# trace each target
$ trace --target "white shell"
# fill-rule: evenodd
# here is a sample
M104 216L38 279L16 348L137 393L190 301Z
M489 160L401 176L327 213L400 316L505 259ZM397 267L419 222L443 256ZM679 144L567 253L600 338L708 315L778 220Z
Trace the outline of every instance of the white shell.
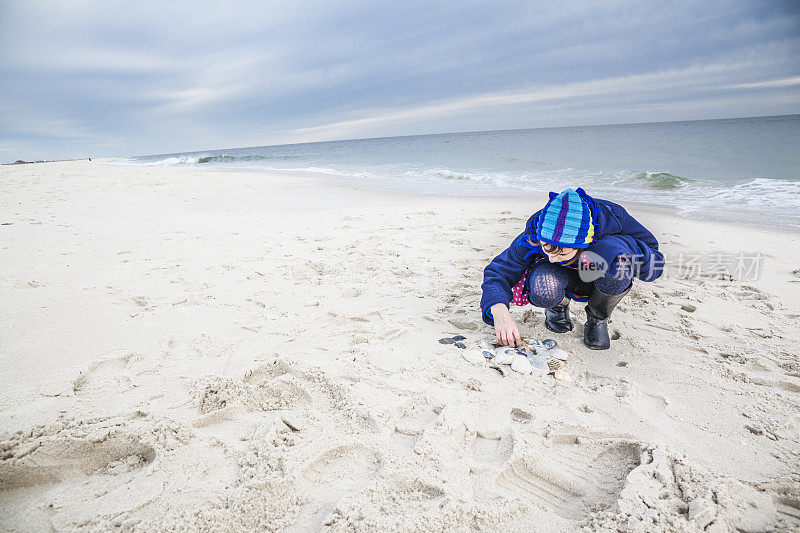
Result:
M528 360L531 366L532 372L543 375L550 373L549 367L544 359L538 356L533 356L528 358Z
M527 357L517 353L514 357L511 363L511 369L515 371L526 375L531 373L532 369Z
M571 382L572 380L571 376L565 372L561 370L558 370L554 372L554 376L556 380L563 381Z
M495 350L495 358L492 360L498 364L511 364L514 357L517 353L515 348L506 347L502 347Z
M495 349L494 348L489 341L485 340L481 340L478 345L478 347L482 350L492 351Z
M545 354L547 358L554 358L559 359L565 361L570 357L568 352L560 348L556 347L549 350Z
M483 354L482 351L473 349L468 349L466 350L461 350L461 354L463 358L467 361L471 363L483 363L486 359Z

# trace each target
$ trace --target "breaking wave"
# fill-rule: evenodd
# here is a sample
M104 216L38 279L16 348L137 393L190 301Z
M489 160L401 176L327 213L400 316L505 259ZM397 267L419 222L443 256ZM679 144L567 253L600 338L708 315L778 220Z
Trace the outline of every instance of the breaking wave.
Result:
M142 166L178 166L187 165L210 164L233 165L243 163L255 163L275 161L289 161L300 159L300 156L288 155L273 155L269 156L257 155L204 155L200 154L186 155L178 155L162 156L156 159L151 156L143 157L136 157L125 159L117 159L110 162L112 164L124 164Z
M667 172L637 172L633 178L640 181L650 188L657 190L672 190L684 187L696 181L694 179L672 174Z
M290 160L297 159L297 156L282 155L278 156L245 155L240 156L224 155L217 155L213 156L205 156L199 157L197 163L201 164L214 163L227 163L250 162Z

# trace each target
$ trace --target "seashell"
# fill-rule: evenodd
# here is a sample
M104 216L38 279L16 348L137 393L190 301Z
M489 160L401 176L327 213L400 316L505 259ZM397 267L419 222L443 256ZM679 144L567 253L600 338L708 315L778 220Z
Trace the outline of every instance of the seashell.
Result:
M530 346L536 347L538 346L542 346L543 344L542 342L537 339L529 339L524 342Z
M536 350L531 348L531 347L526 348L528 349L518 349L518 352L527 357L535 356L537 354Z
M515 355L516 354L506 354L502 353L500 354L496 354L492 361L497 364L506 365L510 365Z
M553 348L548 350L546 354L548 358L555 358L565 361L569 358L569 353L564 350L560 348Z
M549 368L546 361L542 358L538 356L533 356L527 358L531 366L532 372L542 375L549 374L550 372Z
M558 370L554 372L554 376L556 380L570 382L572 381L572 378L565 372L561 370Z
M512 360L516 354L517 356L516 349L507 347L502 347L494 350L495 355L494 360L497 364L511 364Z
M466 347L466 345L464 343L460 342L455 342L454 345L455 346L460 349L465 349Z
M510 373L511 372L505 365L501 365L494 362L495 361L490 361L489 363L489 367L496 370L504 377Z
M531 373L532 369L531 365L527 357L521 354L516 354L511 363L511 369L522 374L527 375Z
M442 338L437 341L441 344L453 344L455 341L454 342L452 338Z
M493 351L489 350L481 350L481 353L485 359L491 359L495 357L495 355Z
M467 361L471 363L483 363L486 359L480 350L469 349L471 350L465 350L461 352L461 356Z
M544 350L542 346L541 345L533 346L529 344L525 349L524 349L528 356L529 355L535 355L543 351Z
M465 337L461 335L457 335L451 338L454 341L461 341L466 340L466 337Z
M494 348L490 342L486 340L482 340L478 343L478 347L482 350L492 351Z
M550 358L546 362L551 373L552 373L558 370L562 370L567 365L564 361L554 358Z
M557 341L553 339L545 339L545 340L540 343L545 347L545 348L550 349L557 347L558 345Z

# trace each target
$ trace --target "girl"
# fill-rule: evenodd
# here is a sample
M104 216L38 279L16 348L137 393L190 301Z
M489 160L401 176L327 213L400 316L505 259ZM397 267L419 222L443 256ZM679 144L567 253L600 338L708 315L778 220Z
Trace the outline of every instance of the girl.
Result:
M584 342L590 349L609 349L610 343L606 321L615 307L631 289L634 277L649 282L658 278L663 271L664 259L655 236L616 203L590 197L582 188L568 189L559 194L552 192L546 205L530 217L523 232L484 269L481 306L484 322L495 327L498 342L518 348L522 343L519 330L509 311L509 304L524 305L528 303L545 308L545 327L557 333L564 333L573 329L568 309L570 299L587 303Z

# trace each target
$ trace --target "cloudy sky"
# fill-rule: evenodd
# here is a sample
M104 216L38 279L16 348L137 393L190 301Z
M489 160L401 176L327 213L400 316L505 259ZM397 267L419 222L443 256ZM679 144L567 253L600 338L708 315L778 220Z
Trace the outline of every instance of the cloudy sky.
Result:
M123 156L365 137L555 126L700 119L800 113L800 0L650 1L380 2L376 0L256 2L0 1L0 160L101 156Z

